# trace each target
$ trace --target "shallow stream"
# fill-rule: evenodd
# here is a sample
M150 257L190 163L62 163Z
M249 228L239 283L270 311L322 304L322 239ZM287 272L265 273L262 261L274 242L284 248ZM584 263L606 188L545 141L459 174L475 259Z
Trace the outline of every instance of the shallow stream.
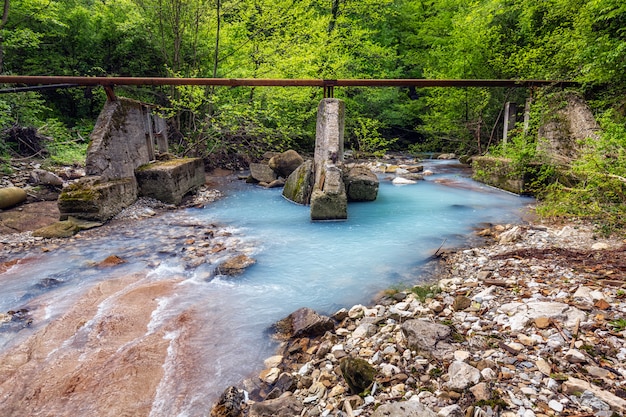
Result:
M376 202L349 204L347 222L310 223L308 208L284 201L279 189L268 190L237 182L225 190L226 197L201 209L180 210L113 229L107 236L78 240L46 253L25 253L21 261L0 275L0 312L26 308L30 327L2 325L0 340L0 415L94 415L204 416L224 389L263 368L262 359L272 355L276 345L272 342L267 328L296 309L304 306L329 314L357 303L368 304L381 289L421 282L423 262L440 247L463 245L471 231L481 223L518 223L522 210L531 201L475 183L451 161L426 161L426 167L436 173L415 185L395 186L383 179ZM220 276L215 266L235 249L255 259L257 263L237 277ZM100 268L93 265L113 253L128 262L114 268ZM203 243L215 249L199 256Z

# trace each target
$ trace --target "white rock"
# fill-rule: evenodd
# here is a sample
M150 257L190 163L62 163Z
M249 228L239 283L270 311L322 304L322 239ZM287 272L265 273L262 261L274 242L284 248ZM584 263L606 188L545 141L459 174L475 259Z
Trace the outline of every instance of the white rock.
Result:
M348 312L348 315L351 319L355 319L363 317L365 312L365 308L364 306L359 304L359 305L352 306Z
M457 361L462 362L466 362L471 356L470 352L466 351L455 351L454 354L454 359Z
M573 363L582 363L587 362L585 355L581 352L575 349L570 349L565 353L565 358L568 362Z
M480 371L476 368L463 362L455 361L449 366L448 370L449 380L447 384L450 389L462 391L472 385L476 384L480 381L481 375Z
M380 368L382 373L387 377L390 377L401 372L400 368L396 366L389 364L382 364Z
M352 338L357 339L363 339L372 335L376 334L377 330L377 326L371 323L362 323L356 328L352 334Z
M488 301L494 299L495 296L493 294L496 288L495 286L491 286L486 289L480 292L472 297L472 300L478 302Z
M304 376L308 374L311 370L312 368L312 364L309 362L308 362L301 367L298 372L299 375Z
M591 247L592 250L606 250L610 248L610 247L607 243L601 242L596 242L598 243L594 243Z
M540 372L548 377L551 373L551 367L547 361L542 358L539 358L535 363L535 364Z
M592 289L581 285L577 289L573 296L575 298L584 299L589 301L593 301L591 295Z
M511 229L499 235L499 243L501 244L505 244L514 242L520 239L521 237L522 231L519 226L516 226Z
M489 368L485 368L481 371L481 375L484 380L489 381L495 380L497 378L497 374L496 373L493 369Z
M549 407L553 410L558 413L561 413L563 410L564 409L563 405L559 402L555 400L550 400L548 404Z
M401 177L397 177L392 180L392 184L395 185L401 186L402 185L408 185L415 184L418 182L413 180L412 180Z
M556 302L535 302L524 303L514 302L501 305L497 311L508 315L508 326L514 331L519 331L523 330L530 320L540 317L546 317L562 321L563 326L570 329L574 327L579 320L582 322L586 319L586 313L576 308L564 303ZM502 321L501 317L496 317ZM507 323L502 323L503 326Z
M455 404L453 405L452 405L441 408L437 414L438 417L464 417L464 414L460 406L456 404Z
M278 366L282 361L284 356L280 355L276 355L268 358L264 360L264 364L266 368L273 368L278 367Z

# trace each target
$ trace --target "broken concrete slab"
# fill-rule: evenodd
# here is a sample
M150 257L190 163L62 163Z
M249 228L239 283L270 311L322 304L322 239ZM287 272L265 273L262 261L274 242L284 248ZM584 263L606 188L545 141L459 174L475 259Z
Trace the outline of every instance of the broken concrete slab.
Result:
M70 216L83 220L102 221L108 220L137 200L137 183L135 177L107 181L103 178L98 176L84 177L84 178L65 188L59 197L58 202L61 220L65 220Z
M120 97L114 101L107 101L97 120L93 131L90 136L90 143L85 164L86 174L99 176L106 180L113 180L132 177L136 168L149 162L153 159L150 150L154 148L150 142L149 132L146 126L146 115L149 111L148 106L136 101Z
M141 196L154 198L167 203L174 204L179 204L184 195L196 189L205 183L204 162L199 158L181 158L147 164L138 168L135 173L138 186L138 195Z
M311 210L310 215L312 220L316 221L321 220L343 220L347 219L347 198L341 170L337 167L333 165L324 167L322 171L320 182L315 186L311 196Z

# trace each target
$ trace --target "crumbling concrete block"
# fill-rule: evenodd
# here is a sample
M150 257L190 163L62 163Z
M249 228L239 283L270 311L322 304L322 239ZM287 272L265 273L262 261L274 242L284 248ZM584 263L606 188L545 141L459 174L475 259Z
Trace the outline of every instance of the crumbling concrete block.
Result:
M205 183L204 165L202 159L198 158L181 158L147 164L138 168L135 173L138 185L138 196L151 197L170 204L179 204L185 194L196 189Z

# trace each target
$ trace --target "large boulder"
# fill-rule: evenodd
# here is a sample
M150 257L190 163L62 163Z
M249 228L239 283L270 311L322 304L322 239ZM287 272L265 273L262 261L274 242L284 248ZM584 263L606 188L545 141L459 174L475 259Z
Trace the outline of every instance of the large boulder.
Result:
M178 158L144 165L138 168L135 173L138 185L138 192L139 196L150 197L171 204L179 204L184 195L196 189L205 183L204 162L199 158Z
M348 201L374 201L377 197L379 186L379 181L377 176L366 166L359 165L350 169L345 176L344 180Z
M284 338L313 337L321 335L330 330L334 330L335 324L332 319L326 316L320 315L310 308L300 308L275 324L274 327L279 337Z
M303 407L302 403L298 399L293 396L285 396L275 399L267 400L262 402L258 402L251 405L249 412L248 417L292 417L301 415Z
M309 204L312 190L313 172L313 162L309 160L302 164L294 171L288 177L282 193L285 198L298 204L307 205Z
M269 167L279 176L286 178L302 164L304 160L296 151L292 150L288 150L288 151L278 154L272 157L269 161Z
M445 325L424 320L418 319L411 319L402 324L401 329L407 339L407 343L410 349L414 350L420 354L440 358L452 351L451 345L448 343L451 337L451 328Z
M90 143L85 163L86 173L90 176L99 176L106 180L115 180L134 176L134 170L140 166L149 163L154 157L151 153L151 147L148 146L146 125L147 115L149 110L148 106L136 101L118 96L118 100L107 101L97 120L90 137Z
M277 176L273 169L268 165L263 163L250 163L249 168L250 166L250 175L256 182L270 183L277 179Z
M8 187L0 189L0 209L5 209L21 203L25 201L27 197L26 191L20 188L16 187Z

